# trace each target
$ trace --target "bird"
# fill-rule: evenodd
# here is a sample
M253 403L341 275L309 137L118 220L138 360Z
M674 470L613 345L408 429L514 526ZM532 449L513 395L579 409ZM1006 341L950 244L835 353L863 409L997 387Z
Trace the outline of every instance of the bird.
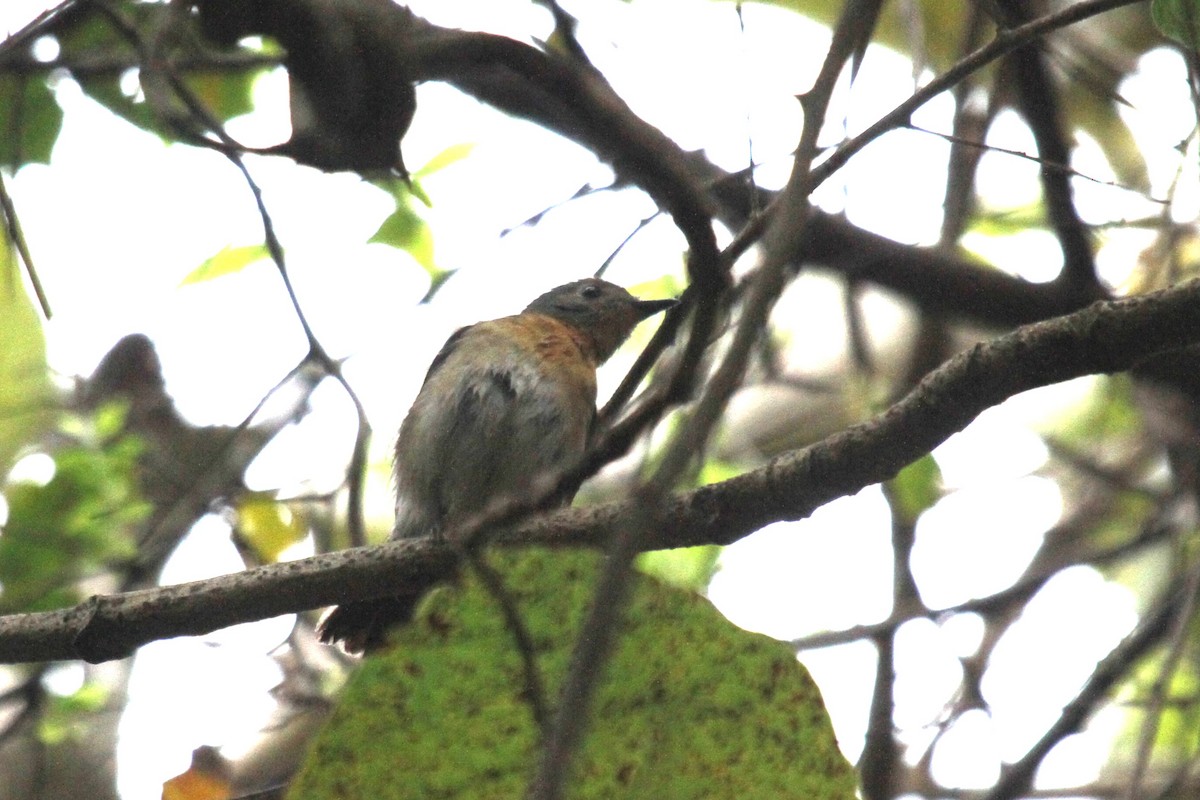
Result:
M451 335L433 361L397 436L393 475L396 494L396 517L391 539L440 536L502 499L524 499L580 462L594 434L596 419L596 371L626 340L638 323L677 304L676 299L640 300L620 286L598 278L586 278L556 287L538 297L520 313L467 326ZM388 631L409 621L419 600L432 586L407 586L395 596L345 603L326 613L316 631L321 642L340 645L348 654L370 653L386 643ZM542 501L538 511L571 503L577 486Z

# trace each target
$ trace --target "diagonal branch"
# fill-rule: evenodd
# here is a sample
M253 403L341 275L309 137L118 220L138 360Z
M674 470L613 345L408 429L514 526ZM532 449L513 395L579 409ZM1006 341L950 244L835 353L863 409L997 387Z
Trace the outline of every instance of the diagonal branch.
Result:
M618 633L624 605L633 581L633 561L641 543L652 535L658 521L652 509L657 509L693 459L702 451L737 387L741 384L752 348L766 328L767 316L786 284L787 254L795 249L792 242L803 238L809 207L811 165L818 151L816 143L837 78L859 43L868 39L874 18L867 9L877 6L877 0L849 0L844 8L822 68L811 91L801 99L806 115L791 177L780 199L789 213L776 215L767 231L765 257L752 278L746 302L727 353L676 436L670 442L653 476L633 491L634 508L607 545L605 565L596 584L591 604L576 642L560 696L560 706L543 744L537 768L526 795L533 800L557 800L565 795L572 762L589 720L591 701Z
M1080 692L1063 710L1059 718L1021 759L1007 767L994 787L984 796L984 800L1010 800L1024 795L1032 786L1037 769L1053 747L1068 736L1079 731L1093 711L1107 696L1114 687L1170 630L1172 622L1189 599L1187 581L1179 581L1168 590L1154 608L1129 635L1100 662Z
M726 481L670 497L658 514L658 527L638 547L645 550L734 541L774 521L802 519L827 502L889 478L967 425L977 414L1022 391L1085 375L1128 370L1152 355L1200 342L1200 281L1192 281L1173 288L1128 299L1098 303L1075 314L1025 327L960 354L926 377L909 395L876 417L801 450L784 454L762 467ZM171 636L198 635L230 625L331 604L394 594L398 585L450 569L455 559L447 545L420 540L407 540L342 551L181 585L95 598L70 609L0 617L0 663L71 659L99 661L128 656L141 644ZM503 533L504 544L604 545L615 521L629 516L630 501L541 514Z
M1047 218L1057 237L1063 254L1064 264L1059 280L1084 290L1098 284L1090 233L1075 207L1069 173L1050 165L1066 165L1070 163L1070 145L1063 125L1059 93L1052 79L1045 56L1045 48L1037 41L1017 49L1006 58L1004 66L1013 76L1016 102L1033 135L1042 165L1040 173ZM1030 21L1023 0L1002 0L997 5L1002 23L1008 26Z
M440 28L397 6L394 13L407 15L412 41L407 43L416 81L442 80L502 111L532 121L586 147L615 168L619 183L638 185L669 211L687 238L693 261L693 280L705 288L699 302L711 303L724 279L710 224L713 213L735 231L745 225L756 207L745 184L710 164L700 153L687 153L660 131L637 117L597 74L579 75L577 65L519 42L488 34ZM1005 328L1073 311L1101 295L1055 284L1031 284L944 252L901 244L859 229L842 219L814 210L811 215L806 257L856 279L872 281L901 293L932 313ZM1039 35L1138 0L1089 0L1008 31L961 62L817 167L819 172L836 168L871 140L893 128L906 126L913 110L966 75ZM235 53L168 61L176 71L234 68L243 56ZM7 70L26 55L9 40L0 46L0 60ZM48 70L55 64L19 62L21 71ZM262 55L245 56L249 67L260 66Z

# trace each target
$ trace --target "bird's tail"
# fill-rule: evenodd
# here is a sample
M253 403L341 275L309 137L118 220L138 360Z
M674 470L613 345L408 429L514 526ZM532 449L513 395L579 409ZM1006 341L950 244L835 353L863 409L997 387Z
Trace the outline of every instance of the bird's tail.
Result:
M317 627L317 635L322 643L339 644L347 653L360 654L375 650L385 642L388 632L394 627L405 624L411 620L416 606L424 593L410 594L349 603L334 607L322 617Z

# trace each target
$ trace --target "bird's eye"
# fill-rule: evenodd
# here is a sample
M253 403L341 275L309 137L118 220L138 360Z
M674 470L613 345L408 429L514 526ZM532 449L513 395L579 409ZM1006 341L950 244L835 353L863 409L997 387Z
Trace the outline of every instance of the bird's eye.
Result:
M602 293L601 287L593 284L588 284L583 287L581 291L581 296L586 299L593 300L599 298Z

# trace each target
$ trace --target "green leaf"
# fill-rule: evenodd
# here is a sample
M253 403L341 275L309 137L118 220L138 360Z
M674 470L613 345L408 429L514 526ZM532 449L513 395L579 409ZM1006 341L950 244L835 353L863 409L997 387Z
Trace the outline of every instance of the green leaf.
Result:
M1194 51L1200 49L1200 4L1195 0L1151 0L1151 14L1154 24L1162 33Z
M432 200L425 191L420 181L415 179L406 187L409 197L415 198L423 204L427 208L432 208L433 204Z
M395 204L394 211L386 218L367 242L385 244L408 253L425 271L430 281L430 288L421 302L429 302L454 271L440 268L436 262L432 230L419 210L417 202L428 208L433 205L415 175L426 175L441 169L465 157L474 148L473 144L459 144L446 148L415 173L411 185L397 178L374 179L369 182L391 195Z
M435 270L429 272L430 281L430 285L427 292L420 302L425 303L431 302L436 294L449 278L455 274L456 270Z
M264 243L237 247L227 246L193 270L181 281L180 286L198 283L238 272L252 264L269 257L269 252Z
M387 217L373 235L369 238L368 242L386 244L409 253L416 260L427 268L432 264L433 254L432 233L424 219L405 203L397 206L396 210Z
M920 515L933 506L943 495L941 474L936 462L932 455L927 454L903 469L891 482L892 495L895 499L896 512L902 515L907 522L914 523Z
M45 338L41 319L21 281L17 260L0 227L0 320L4 320L0 327L0 475L6 474L19 450L50 424L51 419L52 391L46 358Z
M42 78L10 74L0 74L0 164L14 169L26 163L48 163L62 125L63 112Z
M119 560L127 558L135 552L133 529L150 511L138 493L134 476L140 447L135 439L124 437L106 443L84 442L53 453L55 472L45 485L21 481L7 486L4 493L9 512L0 541L0 613L57 608L77 601L76 581Z
M428 176L468 157L475 148L475 143L465 142L451 145L434 156L427 162L413 173L412 177L416 178Z
M707 588L717 568L718 561L723 548L716 545L699 546L647 552L640 555L637 560L639 570L656 578L666 584L691 591L700 592Z
M455 271L440 269L435 261L433 235L429 226L408 201L399 201L395 211L387 217L368 241L372 243L386 244L406 252L424 269L430 280L430 288L422 302L427 302Z
M212 116L222 123L253 110L252 93L254 82L271 68L265 67L239 70L180 71L183 82ZM100 53L114 60L124 58L130 63L138 63L139 56L125 37L102 15L88 15L57 34L64 61L85 61ZM131 97L121 90L121 74L103 73L75 76L85 93L113 113L134 125L157 135L165 141L178 141L178 136L173 129L163 124L143 97ZM120 1L115 10L133 23L149 39L161 23L162 8L149 4ZM186 113L181 101L167 102L181 114Z
M302 540L307 534L307 527L301 519L292 513L287 505L276 500L271 493L247 493L237 503L235 509L237 522L236 526L239 536L253 548L254 552L263 563L275 563L283 551Z
M1149 192L1150 183L1144 154L1126 120L1119 111L1120 105L1116 98L1117 86L1115 82L1109 83L1085 91L1077 87L1064 93L1063 99L1067 118L1071 124L1087 132L1099 146L1120 184L1140 191Z
M51 695L44 712L39 718L38 735L42 743L50 745L57 744L74 737L84 735L87 729L85 718L103 709L109 698L110 692L98 682L90 681L81 686L75 693L65 696Z
M622 633L595 699L569 796L581 800L596 798L704 798L848 800L855 797L856 775L840 753L818 688L787 645L734 627L702 597L643 578L634 587ZM458 586L436 592L423 603L414 623L397 632L391 648L368 658L352 677L336 710L314 742L288 796L292 800L360 797L469 799L522 797L536 760L539 735L525 700L520 657L495 600L471 578ZM552 700L562 680L603 559L599 554L561 550L523 550L494 556L536 643L535 657Z
M969 6L955 0L917 0L916 4L908 5L889 3L882 7L872 40L901 53L911 54L915 42L921 44L922 54L936 69L946 69L961 56L961 41L964 22L968 19ZM844 9L841 0L766 0L768 4L790 9L826 25L834 24ZM914 15L925 35L918 39L913 32Z
M198 72L187 75L184 81L196 96L215 117L223 122L238 116L248 114L254 110L253 97L253 84L261 75L265 74L265 69L240 72Z

